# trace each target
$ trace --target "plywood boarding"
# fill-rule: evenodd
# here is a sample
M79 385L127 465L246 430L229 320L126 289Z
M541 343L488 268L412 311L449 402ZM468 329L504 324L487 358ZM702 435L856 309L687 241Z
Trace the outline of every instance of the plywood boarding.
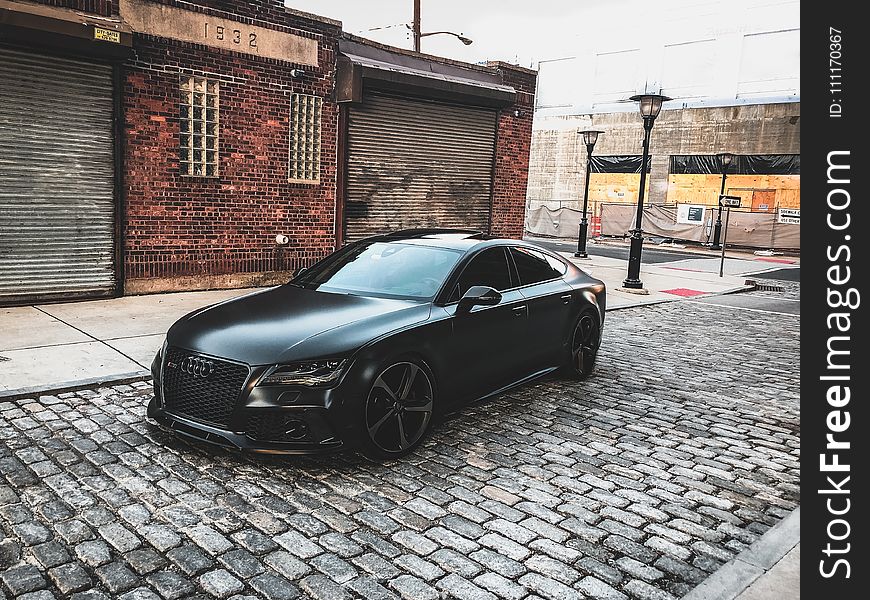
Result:
M590 206L594 205L596 209L602 203L622 203L636 205L637 203L640 184L640 173L592 173L590 177L589 198ZM646 184L645 197L648 201L650 180L648 175ZM592 212L597 215L597 211Z
M777 206L788 208L800 208L800 175L729 175L726 180L726 194L740 196L744 201L743 206L751 206L753 190L775 190L775 201ZM721 185L721 175L707 174L670 174L667 197L667 204L689 204L716 205Z

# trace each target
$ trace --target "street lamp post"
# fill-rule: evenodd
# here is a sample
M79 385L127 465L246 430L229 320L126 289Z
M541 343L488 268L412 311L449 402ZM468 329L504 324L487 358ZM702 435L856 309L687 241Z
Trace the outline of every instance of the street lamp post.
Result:
M587 242L588 224L587 213L592 154L599 135L605 132L596 130L586 130L582 132L583 140L586 146L587 154L587 159L585 179L583 209L583 213L579 230L577 250L573 256L580 258L587 258L588 256L586 249Z
M658 94L643 94L634 96L629 99L638 102L643 119L644 135L640 183L635 228L630 232L631 236L630 249L628 264L628 275L623 283L623 287L629 289L642 289L643 285L640 279L640 270L643 239L642 232L643 206L644 202L650 135L655 120L659 114L663 103L672 99Z
M711 249L716 250L721 249L720 240L722 228L722 222L721 217L722 209L721 198L725 191L726 180L728 168L732 162L734 157L732 153L725 152L716 154L720 161L721 173L722 173L721 186L719 197L717 201L718 206L717 217L714 227L713 238Z

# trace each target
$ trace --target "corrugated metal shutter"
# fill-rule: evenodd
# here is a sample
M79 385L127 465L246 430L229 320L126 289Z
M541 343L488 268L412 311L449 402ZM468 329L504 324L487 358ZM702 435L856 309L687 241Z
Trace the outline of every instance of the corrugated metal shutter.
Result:
M111 67L0 49L0 303L59 298L108 295L114 290L113 244L114 220L113 108Z
M352 241L367 236L410 227L459 227L489 231L492 173L497 113L493 110L367 93L362 104L351 108L349 114L346 220L348 241Z

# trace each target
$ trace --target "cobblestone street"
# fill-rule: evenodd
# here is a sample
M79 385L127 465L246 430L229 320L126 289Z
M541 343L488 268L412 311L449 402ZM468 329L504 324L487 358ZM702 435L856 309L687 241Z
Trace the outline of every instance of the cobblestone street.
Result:
M551 377L467 408L437 427L422 449L405 459L377 466L348 453L318 459L246 456L181 441L150 427L143 421L150 382L0 403L0 595L30 599L119 597L127 599L206 597L468 599L612 599L665 600L683 595L799 505L799 320L793 316L681 302L609 312L596 377L581 383Z

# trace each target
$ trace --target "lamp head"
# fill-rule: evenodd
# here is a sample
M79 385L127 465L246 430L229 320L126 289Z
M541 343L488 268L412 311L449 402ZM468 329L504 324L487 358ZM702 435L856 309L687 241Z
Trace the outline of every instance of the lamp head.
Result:
M720 158L720 163L723 169L727 169L732 162L734 158L734 154L729 152L723 152L716 155Z
M640 111L644 119L655 119L660 113L663 103L672 99L669 97L658 94L641 94L630 97L630 100L638 102Z
M598 130L585 130L580 132L582 135L584 143L588 146L593 146L595 145L600 134L602 134L605 132Z

